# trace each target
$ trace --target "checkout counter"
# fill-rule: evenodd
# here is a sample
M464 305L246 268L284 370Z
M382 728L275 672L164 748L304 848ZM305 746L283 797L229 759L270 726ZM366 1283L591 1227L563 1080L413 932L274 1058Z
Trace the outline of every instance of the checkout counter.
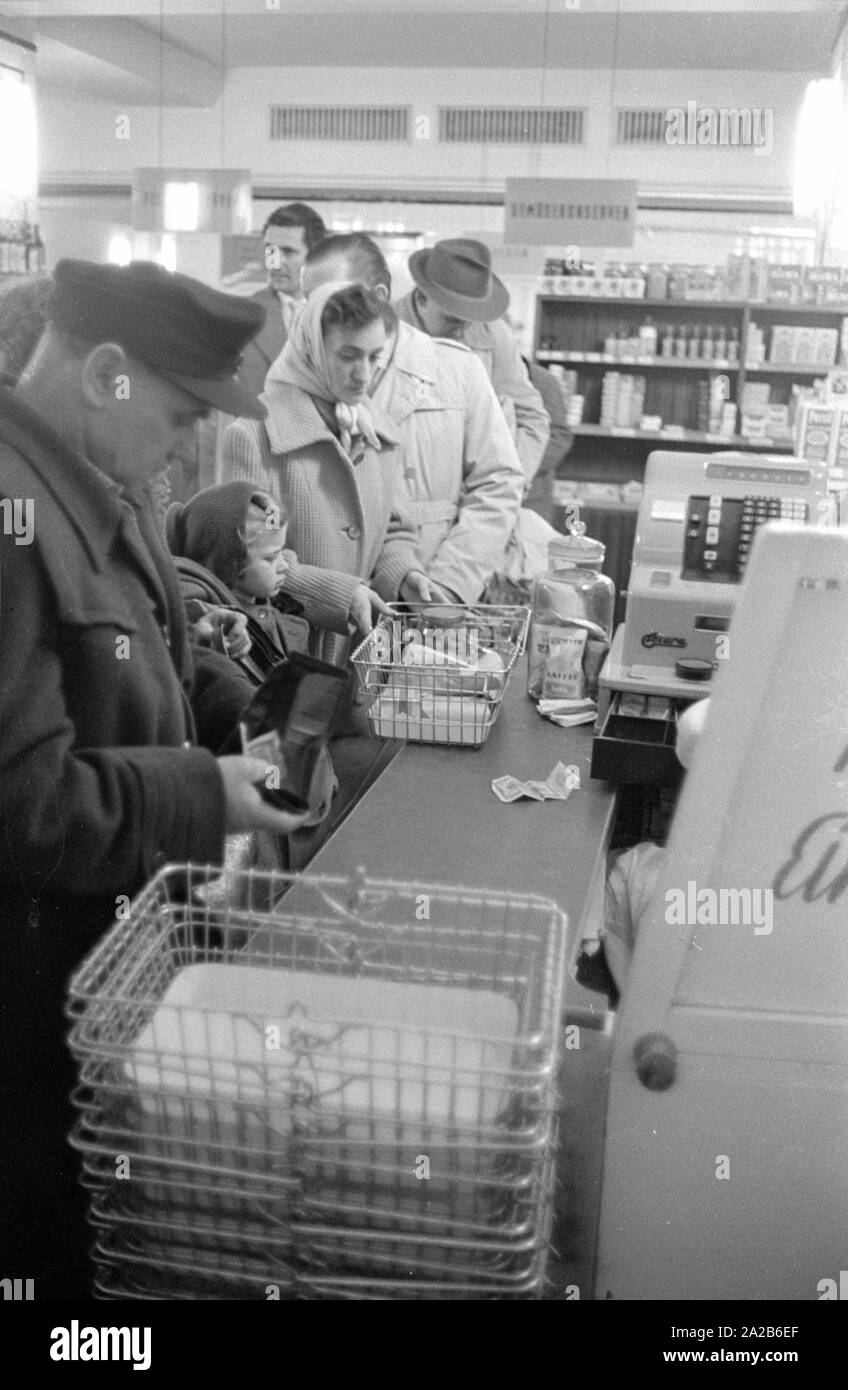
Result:
M848 1210L848 854L848 722L843 714L848 677L848 534L777 527L757 538L750 582L740 586L758 523L776 516L815 523L828 510L824 471L796 461L683 455L650 460L625 630L607 663L601 732L622 751L615 722L622 694L656 695L673 709L707 693L714 695L706 728L672 828L666 884L701 907L701 919L667 918L668 891L655 894L650 920L640 929L631 974L618 1017L573 977L580 941L600 909L615 808L614 787L589 775L596 763L591 728L560 729L539 719L517 670L488 743L475 751L412 744L391 745L382 774L312 862L315 873L350 874L363 864L372 875L531 892L555 899L572 927L564 1021L579 1024L580 1048L564 1054L553 1299L817 1299L816 1279L837 1276L846 1259L842 1214ZM497 776L543 777L558 760L579 765L582 785L566 802L501 804L489 789ZM709 684L676 667L682 655L710 665ZM696 896L704 885L719 908L714 926ZM729 638L732 618L733 662L719 656L718 639ZM643 641L647 634L680 638L680 646ZM722 890L729 895L731 920L721 918Z

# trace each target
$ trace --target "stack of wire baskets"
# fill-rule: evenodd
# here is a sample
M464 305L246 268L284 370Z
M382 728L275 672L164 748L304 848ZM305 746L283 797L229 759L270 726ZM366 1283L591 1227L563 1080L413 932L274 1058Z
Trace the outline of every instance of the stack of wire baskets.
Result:
M413 742L480 747L485 741L499 714L511 670L525 649L531 610L522 606L410 604L389 606L390 610L353 653L351 658L359 679L372 733L377 737L403 739Z
M95 1233L96 1297L110 1299L531 1299L544 1297L552 1215L557 1116L556 1072L566 945L566 918L545 898L374 880L360 870L348 879L242 872L228 906L213 906L216 869L183 865L162 869L80 967L70 985L71 1047L79 1066L78 1119L71 1140L80 1152Z

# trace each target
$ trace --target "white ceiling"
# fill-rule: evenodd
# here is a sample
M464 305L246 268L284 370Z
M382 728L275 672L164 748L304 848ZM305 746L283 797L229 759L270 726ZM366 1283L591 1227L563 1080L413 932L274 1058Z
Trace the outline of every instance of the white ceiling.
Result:
M11 32L29 32L39 48L35 67L39 83L94 97L194 106L212 105L227 71L243 67L452 68L649 69L749 70L829 75L832 49L846 9L843 0L432 0L305 0L163 0L0 0L0 29L6 16Z

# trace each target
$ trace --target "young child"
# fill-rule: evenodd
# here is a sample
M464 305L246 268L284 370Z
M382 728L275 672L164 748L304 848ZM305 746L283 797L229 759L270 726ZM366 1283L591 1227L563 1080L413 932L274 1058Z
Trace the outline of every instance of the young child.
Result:
M302 615L302 607L280 591L288 566L284 550L288 520L276 502L249 482L230 482L202 490L184 504L176 504L169 509L166 527L171 552L207 569L229 592L230 599L262 629L281 659L290 652L307 650L309 627ZM203 597L198 587L189 590L186 576L182 574L185 597ZM223 594L208 590L207 602L220 602ZM195 576L195 584L202 584L202 577Z
M294 651L307 651L310 630L299 604L280 592L288 566L284 549L288 521L277 502L249 482L230 482L202 490L184 504L176 503L167 511L166 536L177 566L187 607L199 599L205 605L237 607L248 616L248 633L252 642L250 657L257 670L250 672L258 682L270 667ZM312 813L301 829L288 837L288 867L301 867L306 831L325 820L337 785L329 755L325 752L316 767L309 799Z

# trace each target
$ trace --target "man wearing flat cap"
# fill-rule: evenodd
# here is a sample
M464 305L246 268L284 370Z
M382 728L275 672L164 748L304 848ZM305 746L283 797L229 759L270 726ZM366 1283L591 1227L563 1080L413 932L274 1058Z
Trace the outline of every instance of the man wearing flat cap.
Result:
M432 248L415 251L409 258L409 269L416 287L394 305L400 319L433 337L454 339L465 343L483 362L497 396L514 431L517 450L528 488L541 462L549 435L549 419L541 397L530 381L511 328L503 319L509 305L509 292L491 268L491 253L483 243L462 238L437 242Z
M285 835L301 821L268 806L258 792L265 765L248 758L213 755L252 693L221 657L193 670L178 580L156 530L145 485L184 444L187 434L212 406L239 415L262 416L263 408L235 379L241 351L262 323L262 308L146 262L119 268L63 260L56 268L45 334L15 390L0 386L0 792L0 1237L4 1276L34 1278L36 1299L84 1297L90 1294L81 1198L66 1135L73 1117L67 1099L75 1077L63 1040L62 1008L68 976L126 901L167 861L222 862L225 833L263 827Z

